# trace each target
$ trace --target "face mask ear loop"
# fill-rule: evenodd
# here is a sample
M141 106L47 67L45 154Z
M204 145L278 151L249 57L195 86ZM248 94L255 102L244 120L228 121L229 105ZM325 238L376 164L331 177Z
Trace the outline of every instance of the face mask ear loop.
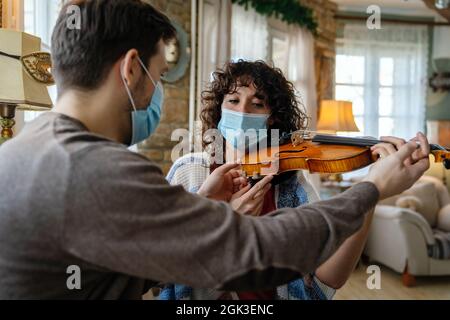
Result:
M133 108L136 113L137 111L137 109L131 94L131 92L127 84L123 73L123 69L124 61L122 61L120 71L121 77L125 87L126 91L128 95Z
M156 91L158 88L158 87L157 83L156 83L146 67L142 61L140 57L138 57L138 60L145 72L148 76L152 82L153 86L154 85Z

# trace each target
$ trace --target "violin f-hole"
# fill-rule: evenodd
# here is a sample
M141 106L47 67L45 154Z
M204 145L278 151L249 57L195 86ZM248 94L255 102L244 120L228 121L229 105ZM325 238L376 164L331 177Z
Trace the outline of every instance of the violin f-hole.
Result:
M306 150L308 149L305 147L302 148L297 150L288 150L280 151L276 154L278 155L281 154L296 153L300 153L305 151Z

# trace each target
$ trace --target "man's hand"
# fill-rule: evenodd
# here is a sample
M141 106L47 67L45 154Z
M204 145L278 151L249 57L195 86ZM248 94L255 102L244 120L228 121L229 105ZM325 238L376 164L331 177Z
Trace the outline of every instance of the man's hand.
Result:
M418 133L416 137L408 143L401 139L390 137L384 137L382 140L393 143L397 148L398 152L391 143L381 143L371 148L373 153L379 155L381 159L373 165L368 175L364 180L374 183L377 187L380 193L380 199L384 199L400 193L410 188L424 173L429 167L429 157L430 147L427 139L422 133Z
M240 171L236 170L239 168L240 164L236 163L229 163L223 165L218 168L212 173L207 178L200 189L199 188L198 194L208 198L213 199L219 201L224 201L229 202L231 199L233 194L240 190L240 188L247 186L247 180L241 176Z

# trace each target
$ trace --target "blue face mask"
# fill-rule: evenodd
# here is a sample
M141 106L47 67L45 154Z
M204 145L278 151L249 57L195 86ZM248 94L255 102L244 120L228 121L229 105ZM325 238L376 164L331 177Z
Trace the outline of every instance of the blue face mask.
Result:
M219 123L218 128L222 135L226 139L228 143L232 144L236 149L242 146L246 139L245 134L247 138L253 134L257 139L248 141L248 146L251 146L260 141L267 138L267 122L270 116L267 114L250 114L233 111L226 109L222 109L222 117Z
M134 110L133 110L131 115L132 127L132 139L130 145L135 145L147 139L156 129L160 122L163 103L164 101L164 93L162 84L160 82L156 83L145 66L140 58L138 56L138 60L146 73L152 82L155 88L152 98L149 105L146 109L141 110L137 110L134 100L122 73L122 79L124 82L127 93Z
M162 85L158 83L150 103L146 110L138 110L132 112L132 140L130 145L134 145L141 142L145 140L152 134L156 131L156 129L160 122L162 110L164 99L163 89Z

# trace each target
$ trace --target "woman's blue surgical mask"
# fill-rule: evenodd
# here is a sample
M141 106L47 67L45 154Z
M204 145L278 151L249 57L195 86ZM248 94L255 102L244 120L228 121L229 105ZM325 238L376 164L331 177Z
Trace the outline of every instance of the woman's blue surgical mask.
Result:
M133 110L131 114L132 128L132 139L130 145L135 145L145 140L153 133L154 133L160 122L163 104L164 102L164 93L162 84L160 82L156 83L140 58L138 57L139 62L153 84L155 88L152 98L149 105L146 109L140 110L137 109L129 88L124 78L122 68L121 70L122 76L128 96L133 107Z
M267 122L270 116L269 114L252 114L233 111L223 108L221 121L219 123L218 128L224 138L237 149L246 146L253 146L262 140L267 138Z

